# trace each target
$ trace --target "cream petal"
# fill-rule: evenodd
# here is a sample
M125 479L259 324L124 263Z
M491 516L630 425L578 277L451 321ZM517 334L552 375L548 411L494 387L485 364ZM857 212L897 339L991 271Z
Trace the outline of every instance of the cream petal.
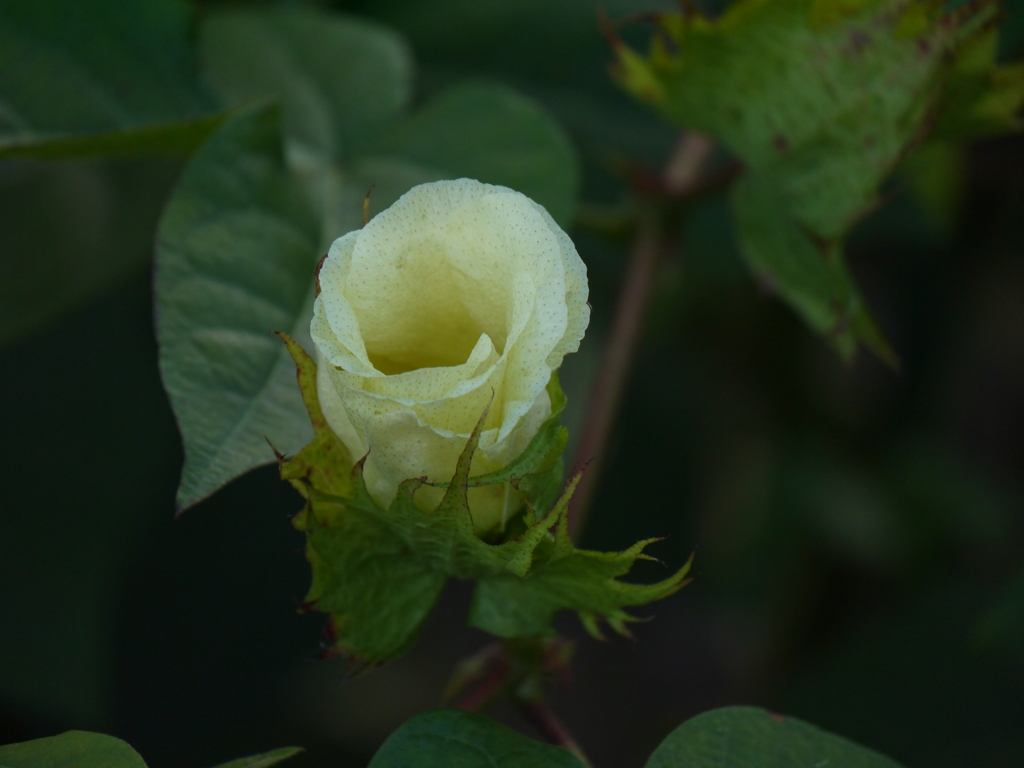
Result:
M322 355L332 365L368 375L379 375L368 360L357 317L346 297L344 291L350 269L352 253L361 232L356 230L337 239L332 245L321 267L318 278L321 290L314 303L314 316L311 326L311 334Z
M424 368L390 376L366 378L363 383L363 388L376 394L403 400L409 403L429 401L457 396L465 389L467 384L486 372L498 362L499 356L489 336L485 334L480 337L465 363L455 366Z
M510 189L463 179L416 186L362 229L336 240L320 272L321 289L311 329L322 361L317 385L328 421L355 456L369 453L364 472L372 495L383 507L390 503L401 480L425 475L436 482L448 480L475 424L489 403L490 409L473 464L473 475L500 469L523 451L551 410L545 386L566 353L577 349L589 319L585 268L572 243L542 207ZM521 499L508 485L471 491L471 509L478 532L504 524ZM435 488L420 490L417 503L432 505L441 497Z
M466 360L481 334L486 333L501 351L507 335L508 293L506 275L475 254L458 254L466 245L466 238L459 235L467 223L459 217L461 207L470 207L485 195L498 198L516 197L507 190L488 195L488 190L502 190L485 185L457 183L451 186L423 185L436 194L408 193L364 228L354 248L344 291L357 318L368 356L378 369L390 374L420 368L458 365ZM486 294L486 312L474 311L475 294ZM465 260L479 261L480 270L465 271ZM478 236L472 246L481 244Z

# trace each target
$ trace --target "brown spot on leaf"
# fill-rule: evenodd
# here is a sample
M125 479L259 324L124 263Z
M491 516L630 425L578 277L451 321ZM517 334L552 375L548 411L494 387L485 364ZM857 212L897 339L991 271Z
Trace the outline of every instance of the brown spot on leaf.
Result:
M848 45L845 51L853 55L860 55L872 44L872 38L868 33L861 29L854 29L849 32Z
M789 142L787 138L781 134L776 134L772 141L773 147L780 152L786 152L789 148Z

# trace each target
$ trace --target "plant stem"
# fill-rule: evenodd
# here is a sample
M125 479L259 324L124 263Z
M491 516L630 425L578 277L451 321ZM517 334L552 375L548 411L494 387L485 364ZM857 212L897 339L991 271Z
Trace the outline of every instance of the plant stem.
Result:
M592 768L592 764L580 746L561 722L541 698L517 698L517 703L524 718L537 729L544 739L550 743L564 748L573 754L588 768Z
M474 712L481 710L507 688L511 681L512 667L502 659L493 665L490 671L473 690L458 702L457 707L462 710Z
M624 282L599 370L594 380L587 405L587 415L576 456L576 467L588 466L570 501L568 520L570 536L576 538L584 520L600 471L605 451L615 419L644 319L659 258L660 242L660 228L652 212L644 212L636 232Z
M577 539L593 495L641 333L666 235L660 212L655 205L647 204L641 214L611 328L599 370L593 382L586 410L587 416L575 458L575 467L588 466L570 502L568 521L570 535ZM690 132L681 137L662 174L661 185L666 192L676 196L683 196L700 186L702 168L715 147L705 134Z

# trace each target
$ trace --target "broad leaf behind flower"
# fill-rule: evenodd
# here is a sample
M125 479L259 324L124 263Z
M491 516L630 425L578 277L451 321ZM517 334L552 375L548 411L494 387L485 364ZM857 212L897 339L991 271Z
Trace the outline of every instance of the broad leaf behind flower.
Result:
M561 608L577 611L588 630L598 635L602 619L624 635L630 616L622 609L666 597L685 585L689 564L662 582L648 586L621 583L615 578L628 572L650 541L640 542L622 553L600 553L577 550L568 538L566 513L578 475L551 505L551 489L560 483L565 432L558 422L565 400L554 374L548 386L553 412L521 456L501 470L471 479L468 473L484 421L482 417L468 441L440 504L426 513L413 500L426 478L410 478L403 483L388 510L381 509L368 494L362 475L362 461L353 461L324 420L316 392L316 364L293 339L282 336L297 366L299 386L317 436L291 460L280 457L281 474L307 499L306 507L295 519L295 526L307 534L307 557L313 569L313 583L305 601L307 608L331 614L327 639L330 651L373 666L400 654L411 643L449 577L478 581L470 622L503 638L552 634L551 620ZM493 544L481 540L474 532L467 491L471 486L510 481L526 494L528 506L519 529L511 539Z
M214 114L220 107L200 85L188 39L193 10L182 0L50 0L40 3L0 0L0 157L34 157L49 158L127 155L149 153L187 153L196 148L221 118Z

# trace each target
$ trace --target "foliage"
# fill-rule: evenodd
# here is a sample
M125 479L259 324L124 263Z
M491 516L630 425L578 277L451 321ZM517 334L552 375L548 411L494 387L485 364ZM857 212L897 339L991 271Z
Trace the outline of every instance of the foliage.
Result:
M48 161L161 155L191 158L160 223L155 287L162 373L186 446L178 508L193 505L236 476L273 459L307 501L297 518L314 576L305 607L331 614L328 651L377 665L407 648L449 578L475 581L470 624L507 639L549 634L557 611L574 610L592 635L606 624L627 635L628 608L665 596L685 585L689 564L650 587L623 581L650 540L616 554L577 549L567 536L567 505L576 477L562 493L563 397L557 377L549 387L554 413L525 453L499 472L470 478L475 432L439 507L424 513L412 500L423 481L412 477L387 511L366 494L359 459L348 455L319 414L307 341L314 264L333 237L358 225L365 196L376 211L422 180L465 175L517 188L543 203L565 227L575 215L580 177L575 148L550 114L559 115L591 162L587 193L602 200L620 194L594 165L658 155L671 131L587 84L602 77L583 32L597 40L587 0L480 5L465 0L338 2L363 16L299 9L312 4L161 0L36 3L0 0L0 158L5 201L23 195L22 174L77 174L88 182L38 194L43 211L2 230L7 247L34 257L4 269L0 341L13 339L127 274L122 255L89 227L104 219L123 232L133 209L110 205L100 167ZM689 311L689 344L707 333L714 361L742 361L731 380L687 346L682 364L663 345L630 405L672 438L623 432L627 458L612 474L594 541L620 539L631 527L677 532L677 552L703 542L706 595L735 588L753 605L699 608L697 621L743 642L721 642L704 683L731 659L747 683L771 679L771 668L803 671L776 690L806 694L799 712L899 755L909 755L883 737L923 718L951 726L910 735L941 760L993 764L1020 757L1016 712L1024 581L1019 574L993 602L986 590L1020 553L1013 515L963 478L964 461L908 463L887 454L883 438L938 443L915 414L904 420L879 405L884 385L850 372L848 393L761 314L722 301L732 231L713 200L703 209L684 199L657 211L668 223L687 205L688 232L712 229L713 279L687 249L685 292L665 279L649 334L658 342ZM848 358L861 343L892 364L897 359L868 312L846 264L847 235L884 200L898 194L893 174L948 231L964 196L965 140L1020 130L1024 66L998 57L1020 49L1021 2L1006 2L1012 35L997 35L998 3L907 0L738 0L721 16L661 13L648 58L615 42L618 81L674 124L708 131L746 167L729 196L739 249L751 270ZM140 521L171 494L155 468L171 462L163 400L139 398L141 375L120 358L152 359L108 327L136 315L124 311L61 328L8 358L11 371L31 371L31 384L5 387L4 433L17 451L8 467L0 567L0 605L15 627L4 635L4 726L11 700L35 718L53 687L72 702L105 684L89 663L138 641L180 691L177 666L151 649L194 646L226 680L243 668L208 650L221 630L229 651L274 648L272 628L238 618L268 598L249 584L240 551L262 531L240 513L197 547L222 569L185 558L193 590L217 607L196 618L196 639L173 631L167 595L193 591L142 577L123 597L115 587L167 558L168 537ZM656 748L648 768L802 765L896 766L891 760L795 719L735 706L694 716ZM580 765L570 753L534 742L478 715L446 710L414 717L383 746L371 765ZM939 291L903 356L944 339L938 314L966 327L963 305L975 300L991 313L940 366L961 371L1017 332L1014 294L971 292L941 264L909 263L923 247L907 205L896 210L894 273L928 295L943 270L958 302ZM107 735L74 732L0 748L0 767L145 765L131 747ZM965 578L972 568L985 577L967 610L940 591L925 624L906 612L868 630L836 658L823 654L864 604L912 605L924 583ZM479 540L468 523L467 488L512 480L532 502L505 541ZM646 680L677 680L666 659L681 656L674 637L670 654L643 646L646 677L627 675L653 731L665 712L689 706L675 689L660 711ZM621 253L583 239L597 281L616 283ZM973 264L1020 243L986 244L974 229L955 242L960 257ZM160 198L177 166L168 163L156 183L123 172L124 196ZM299 718L324 717L333 744L341 719L323 696L303 701ZM743 410L747 385L776 378L775 402ZM222 768L269 766L296 753L291 747L226 763ZM937 358L926 355L906 389L946 391L919 378ZM408 26L423 68L391 24ZM270 333L281 330L300 373L296 391L290 356ZM425 100L414 103L413 71L423 71ZM269 506L254 491L223 503ZM115 416L136 426L118 432L98 422ZM148 285L138 284L138 302L148 323ZM630 699L612 717L638 721ZM996 367L993 378L1013 386L1012 370ZM530 46L506 32L534 28ZM518 90L476 79L485 70ZM89 382L115 405L82 394ZM1021 200L1003 189L1001 201L1015 212ZM611 0L614 14L645 5ZM632 743L644 744L642 731L621 728ZM141 245L129 267L149 259ZM86 702L73 717L96 716Z
M107 735L82 731L69 731L57 736L42 738L31 741L0 746L0 768L146 768L146 764L134 749L119 739ZM301 752L296 748L283 748L274 751L239 759L222 765L217 768L267 768Z
M794 718L789 718L752 707L729 707L706 712L687 721L671 732L650 756L645 768L768 768L776 766L813 766L836 765L845 768L899 768L898 764L884 756ZM443 764L454 768L479 765L482 760L502 768L533 766L569 767L582 765L567 751L539 745L494 722L473 714L452 710L441 710L417 716L406 723L387 740L370 763L370 768L418 768Z
M483 716L456 710L441 710L423 714L409 720L383 744L370 763L369 768L430 768L441 765L451 768L470 768L483 764L492 765L496 768L580 768L581 763L568 752L560 748L537 743Z
M938 135L973 135L1013 130L1024 99L1024 67L995 67L995 2L971 3L944 15L941 4L923 0L857 0L848 4L822 0L741 0L713 22L701 15L663 14L646 59L621 42L616 44L617 78L624 88L674 122L709 132L735 153L748 168L732 194L740 248L752 271L799 312L811 327L828 338L847 359L853 355L859 342L893 365L897 359L871 319L845 265L843 242L853 225L878 204L880 185L935 126Z
M772 766L817 766L836 765L845 768L899 768L897 763L877 753L797 719L775 714L754 707L729 707L703 713L689 720L674 730L651 755L646 768L768 768Z
M308 11L232 12L209 16L202 35L203 60L210 79L227 102L281 94L282 132L272 107L248 106L231 117L192 160L171 200L158 232L156 297L162 373L184 437L186 461L177 503L187 508L240 474L274 459L263 439L267 436L284 452L295 453L309 437L298 393L294 391L287 354L269 333L284 330L307 345L313 294L313 266L333 239L359 225L364 195L373 186L372 206L384 208L414 184L464 174L520 190L545 205L563 224L572 214L578 178L573 151L557 127L533 104L502 87L479 84L455 85L416 113L408 114L412 65L405 45L395 34L366 23ZM361 97L372 74L372 100ZM322 48L304 44L306 39L321 40Z
M28 3L5 0L0 5L0 157L76 157L161 152L186 153L197 147L220 119L212 113L216 105L199 82L188 35L191 13L187 4L178 0L102 0L86 3Z
M314 440L290 461L281 456L281 473L308 501L294 523L307 534L307 556L313 568L313 582L305 605L332 615L328 636L332 651L369 665L380 664L405 650L436 601L448 577L478 581L470 617L471 624L505 638L552 634L551 620L558 609L575 609L592 635L600 636L598 621L603 619L622 634L627 634L625 606L645 604L670 595L685 585L689 564L661 582L647 586L619 582L615 578L628 572L650 541L642 541L622 553L600 553L577 550L568 537L566 514L575 479L555 501L562 471L560 455L565 443L565 431L558 423L565 400L554 375L548 386L553 412L521 455L504 469L470 478L470 466L486 413L480 419L459 460L454 476L437 508L425 514L414 501L415 491L425 483L424 478L411 478L400 485L397 496L387 511L378 507L365 488L361 460L354 463L323 418L316 391L316 364L293 339L283 338L298 368L299 385L315 432ZM517 536L496 544L484 542L474 532L467 496L468 488L510 481L527 493L528 508Z

